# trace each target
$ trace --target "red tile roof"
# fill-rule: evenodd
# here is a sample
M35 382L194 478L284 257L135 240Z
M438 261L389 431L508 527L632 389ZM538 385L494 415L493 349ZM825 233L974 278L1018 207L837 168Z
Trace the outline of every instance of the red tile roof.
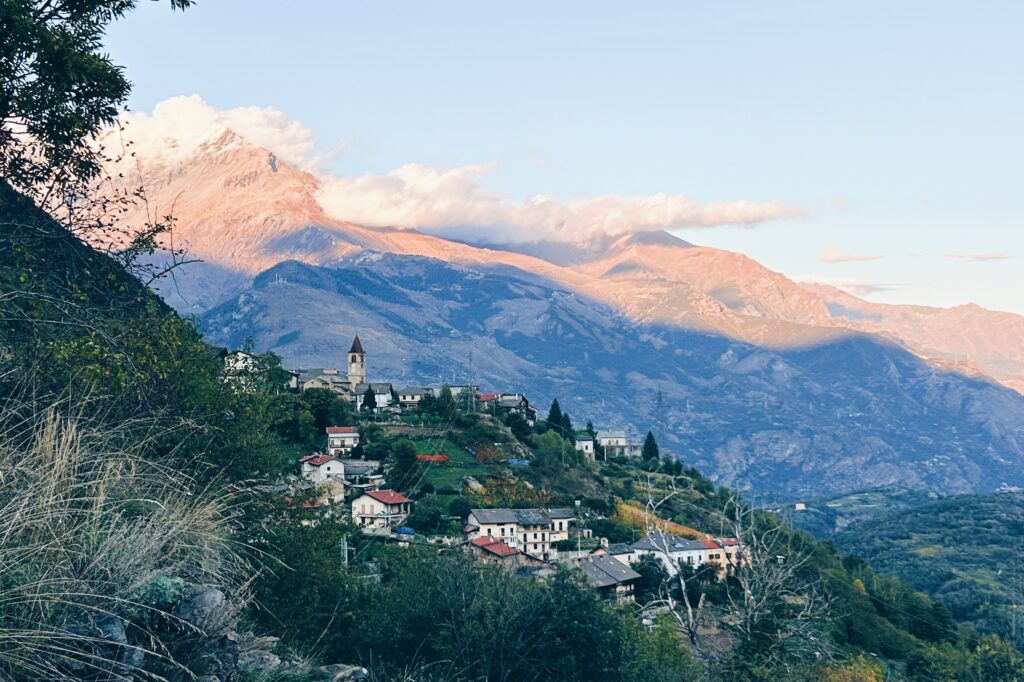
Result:
M503 543L489 536L482 536L469 541L475 546L483 550L501 557L511 556L517 554L518 550Z
M343 434L354 434L358 433L356 427L346 426L330 426L326 428L326 433L330 435Z
M481 548L485 551L490 552L498 556L503 557L512 556L518 554L518 550L500 542L497 542Z
M412 500L392 490L374 490L364 493L374 499L387 504L399 504L412 502Z
M486 393L478 393L477 399L482 402L488 402L497 399L500 395L499 393L490 392Z
M334 456L318 453L304 457L299 460L300 463L318 467L336 459Z

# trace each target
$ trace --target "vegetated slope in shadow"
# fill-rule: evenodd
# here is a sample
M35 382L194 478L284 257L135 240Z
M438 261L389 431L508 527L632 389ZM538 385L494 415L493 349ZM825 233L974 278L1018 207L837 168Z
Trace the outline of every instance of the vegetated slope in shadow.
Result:
M664 326L633 323L608 307L511 268L465 267L427 258L363 252L325 268L288 261L263 272L246 291L201 318L212 341L234 346L251 337L258 347L276 351L292 366L341 366L352 335L358 332L368 350L371 377L402 382L476 381L486 388L524 391L541 406L556 396L571 414L590 417L603 426L635 425L642 431L663 422L662 436L666 449L713 474L721 482L762 491L797 495L897 484L956 492L988 489L1024 481L1023 397L994 383L935 368L896 345L857 332L827 343L784 351L767 350L719 336Z
M841 550L861 556L877 571L896 575L918 589L938 598L949 607L957 620L973 622L980 630L1011 635L1014 604L1019 603L1024 566L1020 565L1020 553L1024 545L1024 495L1017 493L995 493L982 495L963 495L946 498L851 524L836 535L835 542Z

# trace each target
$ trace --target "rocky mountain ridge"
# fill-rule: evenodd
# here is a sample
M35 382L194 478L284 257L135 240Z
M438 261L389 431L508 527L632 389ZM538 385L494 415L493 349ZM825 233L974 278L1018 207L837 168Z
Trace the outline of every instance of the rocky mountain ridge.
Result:
M363 251L322 267L288 260L256 276L251 286L201 317L207 337L218 344L237 345L251 337L258 348L272 349L295 366L340 366L353 333L358 333L368 353L370 376L400 384L474 381L493 390L524 391L542 407L555 396L575 419L592 418L599 426L653 429L666 450L713 475L717 481L779 496L796 496L897 484L955 492L1024 484L1024 441L1019 426L1024 418L1024 397L991 381L932 367L896 344L859 332L788 350L767 349L721 335L629 319L611 307L527 272L498 265L459 266L439 259Z
M596 238L585 244L540 243L475 245L409 230L364 227L329 216L319 202L320 183L314 174L296 169L227 130L190 150L177 148L173 157L130 158L131 165L122 167L129 183L143 183L152 203L124 216L125 223L142 223L147 212L175 215L175 244L204 262L191 265L160 286L160 293L179 310L200 314L241 290L255 275L287 259L322 265L363 250L431 257L462 265L509 266L535 274L575 292L609 305L633 321L675 325L690 330L714 333L776 349L796 348L840 337L852 330L884 335L929 360L963 364L968 370L984 372L1015 388L1024 387L1024 358L1019 340L1024 332L1024 317L970 306L948 309L873 304L833 288L799 284L741 254L690 244L663 232Z

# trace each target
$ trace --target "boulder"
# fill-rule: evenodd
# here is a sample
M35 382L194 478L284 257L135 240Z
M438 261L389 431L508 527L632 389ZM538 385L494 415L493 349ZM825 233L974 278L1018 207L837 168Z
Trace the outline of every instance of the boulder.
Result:
M281 659L275 654L271 652L262 650L251 650L239 654L236 663L236 669L240 672L275 672L281 667Z
M215 587L199 585L186 588L183 597L174 610L176 615L194 626L202 628L217 624L225 620L226 598L224 593Z
M310 671L310 677L315 680L329 682L359 681L369 679L369 675L367 669L361 667L342 664L332 664L318 667Z

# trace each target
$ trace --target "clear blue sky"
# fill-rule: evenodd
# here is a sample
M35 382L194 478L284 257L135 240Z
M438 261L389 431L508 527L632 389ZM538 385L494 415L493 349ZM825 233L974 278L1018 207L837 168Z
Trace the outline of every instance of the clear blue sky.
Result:
M809 209L808 216L743 228L687 229L679 234L694 242L742 251L787 275L864 284L874 300L949 305L969 302L1024 313L1024 259L965 260L942 255L994 253L1024 257L1024 193L1020 188L1024 158L1024 3L1018 2L583 2L369 2L200 0L195 9L171 13L166 2L146 3L111 31L107 49L135 83L130 108L145 111L167 97L197 93L218 109L253 105L276 108L312 128L324 150L346 143L330 168L339 174L383 173L409 161L445 168L498 161L485 186L518 199L540 192L565 200L604 194L680 193L698 201L777 200ZM827 250L883 259L821 263Z

